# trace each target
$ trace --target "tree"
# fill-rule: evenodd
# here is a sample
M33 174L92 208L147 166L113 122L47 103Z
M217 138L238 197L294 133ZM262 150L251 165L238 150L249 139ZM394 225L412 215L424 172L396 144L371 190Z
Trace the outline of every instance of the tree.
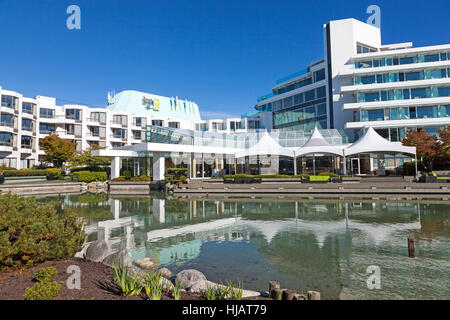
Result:
M423 130L414 130L410 129L406 134L405 138L402 140L402 144L408 146L412 146L416 147L416 155L420 158L422 163L427 170L431 171L433 159L439 155L440 144L434 136L429 135Z
M111 160L109 158L105 157L92 156L91 153L94 150L102 149L101 147L93 146L92 146L87 150L83 151L81 154L74 156L72 160L71 161L71 166L74 167L84 166L91 167L108 166L111 164Z
M439 129L438 132L440 139L441 143L440 148L439 150L441 155L445 157L449 157L450 155L450 126L446 126L445 129Z
M56 167L61 168L65 161L70 161L74 157L76 149L76 143L74 143L68 139L64 139L60 138L57 134L50 134L44 138L39 140L39 145L41 149L45 152L45 156L47 161L52 163Z

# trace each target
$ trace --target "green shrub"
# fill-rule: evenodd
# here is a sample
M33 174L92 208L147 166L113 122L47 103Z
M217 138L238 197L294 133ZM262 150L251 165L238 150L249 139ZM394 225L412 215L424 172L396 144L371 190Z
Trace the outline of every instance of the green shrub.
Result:
M61 286L58 282L54 281L50 281L46 280L47 281L40 281L35 284L32 288L27 288L25 293L23 296L23 300L52 300L56 298L61 288Z
M81 182L85 182L87 183L95 181L106 181L108 177L106 172L94 172L84 171L80 171L78 172L70 174L72 178L75 174L76 175L78 176L78 181Z
M142 176L133 177L129 180L131 181L144 182L148 182L152 180L151 177L146 176L142 175Z
M124 176L120 176L118 177L117 177L111 180L112 181L127 181L127 180Z
M57 273L57 271L55 267L46 267L48 268L43 268L36 271L35 276L36 280L41 281L51 281L56 277Z
M294 177L299 178L303 178L305 179L310 177L310 175L305 173L301 173L303 174L299 174Z
M46 176L47 174L46 170L44 169L22 169L18 170L5 170L4 173L5 177L17 177L36 176Z
M5 195L0 195L0 272L31 266L37 263L49 260L59 260L73 257L75 253L81 250L84 241L86 237L82 224L77 215L65 212L59 214L51 203L46 203L38 202L33 198L26 198L15 195L7 194Z
M71 176L64 176L63 179L64 181L68 181L72 180Z
M124 296L130 296L139 295L142 289L142 282L137 278L130 275L128 267L124 266L123 261L120 261L118 267L113 262L114 279L115 283L119 286Z
M131 172L128 170L124 170L122 173L122 177L123 175L126 179L130 179L132 176Z
M228 179L235 178L290 178L292 177L288 175L276 174L264 174L260 175L242 174L236 174L234 175L225 175L224 178L230 178Z
M62 169L58 168L47 168L49 169L45 169L47 178L49 180L54 180L58 179L62 172Z
M327 176L335 178L339 178L340 177L339 175L335 173L326 172L322 172L317 175L319 176Z

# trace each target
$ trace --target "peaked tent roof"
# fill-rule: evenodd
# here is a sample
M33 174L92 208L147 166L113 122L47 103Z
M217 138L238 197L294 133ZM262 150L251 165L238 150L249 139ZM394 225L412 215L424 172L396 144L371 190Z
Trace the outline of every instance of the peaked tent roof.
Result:
M266 130L263 135L256 144L249 148L241 150L235 153L235 157L238 158L246 156L267 155L279 155L293 157L294 155L292 150L285 148L281 146L269 135Z
M416 147L403 146L400 142L391 142L387 140L382 137L371 127L369 127L365 134L350 146L344 149L344 153L346 156L360 153L381 152L403 153L410 154L416 154Z
M316 153L325 153L329 154L342 155L344 146L338 146L330 145L323 137L319 131L316 126L311 136L308 140L303 146L298 148L294 150L295 156L299 156L307 154Z

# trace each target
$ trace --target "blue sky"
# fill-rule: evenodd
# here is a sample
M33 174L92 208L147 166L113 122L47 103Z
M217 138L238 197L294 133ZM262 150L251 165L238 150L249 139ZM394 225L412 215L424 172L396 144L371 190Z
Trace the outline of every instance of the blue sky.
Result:
M417 46L450 43L449 19L450 0L420 1L393 0L383 1L336 1L328 0L304 1L243 1L207 1L79 0L29 0L0 0L0 85L5 89L17 91L27 96L44 95L56 97L59 104L76 103L94 106L106 106L107 91L133 89L163 95L190 99L198 104L204 118L236 116L253 109L257 97L270 92L276 80L305 67L308 63L323 57L323 35L322 26L330 20L354 17L363 21L367 20L366 8L372 4L380 5L382 38L383 44L411 41ZM67 30L66 25L66 9L71 3L81 7L81 30Z

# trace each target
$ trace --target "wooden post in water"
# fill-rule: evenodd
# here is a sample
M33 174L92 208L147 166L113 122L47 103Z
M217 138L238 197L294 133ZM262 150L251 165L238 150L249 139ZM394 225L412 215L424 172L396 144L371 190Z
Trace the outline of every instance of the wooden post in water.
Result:
M284 289L282 293L282 300L293 300L295 295L296 295L296 291L295 290L285 289Z
M320 293L316 291L309 291L308 290L307 295L308 300L321 300Z
M280 283L276 281L269 281L269 297L272 299L277 299L277 295L279 290L280 290Z
M415 249L414 240L413 238L408 238L408 253L410 258L414 258L415 256L415 252L414 254Z

